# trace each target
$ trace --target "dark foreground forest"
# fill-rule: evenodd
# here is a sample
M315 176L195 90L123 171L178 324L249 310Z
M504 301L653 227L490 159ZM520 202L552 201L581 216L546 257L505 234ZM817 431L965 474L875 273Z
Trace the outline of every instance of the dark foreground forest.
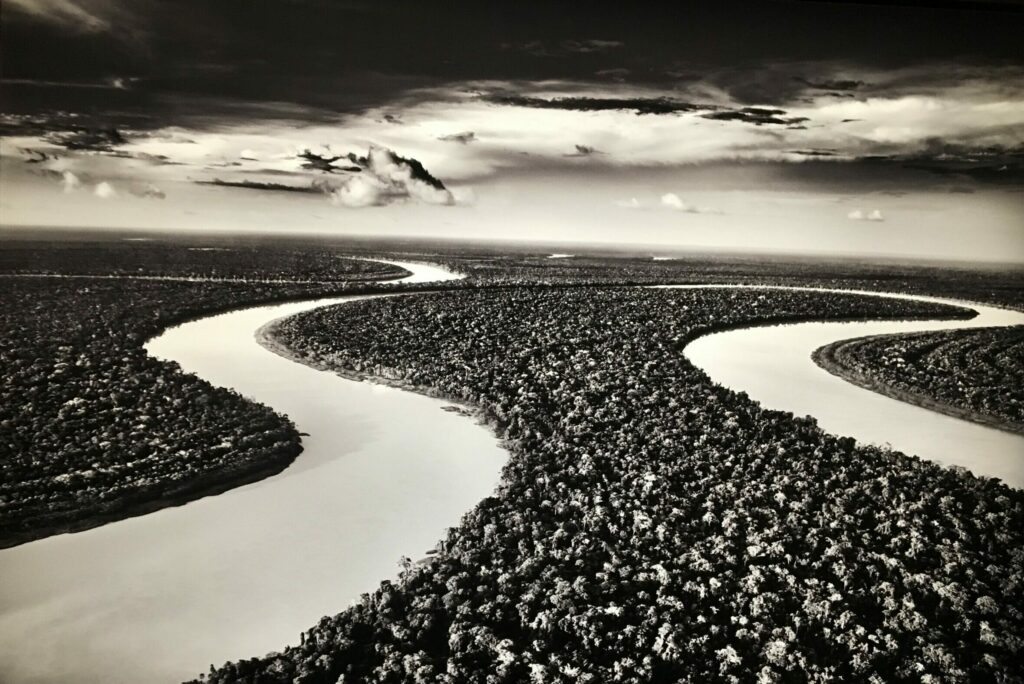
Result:
M790 292L519 288L380 299L311 311L280 323L274 337L311 364L377 378L468 402L505 440L511 454L501 486L452 529L427 562L407 565L399 583L386 582L343 614L325 618L285 652L210 669L212 682L542 682L1019 681L1024 631L1024 493L989 479L826 434L811 419L763 409L745 396L717 386L682 357L684 343L708 329L766 321L866 317L955 316L960 310L896 300Z
M845 379L870 389L955 416L1024 434L1024 325L1010 327L974 329L877 336L835 342L816 351L814 358L821 366Z

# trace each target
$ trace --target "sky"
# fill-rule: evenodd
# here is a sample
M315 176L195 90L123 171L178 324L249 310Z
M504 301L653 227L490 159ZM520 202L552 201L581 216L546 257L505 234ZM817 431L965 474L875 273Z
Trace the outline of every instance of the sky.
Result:
M646 244L685 249L853 254L1024 262L1024 35L1024 5L1014 0L893 4L769 0L679 3L678 8L617 3L435 3L292 0L237 2L132 0L6 0L0 7L0 224L366 235Z

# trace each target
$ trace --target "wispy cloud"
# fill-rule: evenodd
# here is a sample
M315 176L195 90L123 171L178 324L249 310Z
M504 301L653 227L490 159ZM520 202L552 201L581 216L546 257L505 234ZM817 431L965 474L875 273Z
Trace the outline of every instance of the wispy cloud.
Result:
M476 140L476 135L472 130L458 133L439 136L437 139L446 142L456 142L462 144L467 144Z
M634 210L660 210L694 214L722 214L719 210L708 207L693 205L686 202L676 193L669 192L661 195L656 203L645 203L634 197L622 200L617 200L613 203L619 208Z
M885 220L884 216L880 210L876 209L866 212L859 209L856 209L848 213L847 218L856 221L864 221L881 222Z

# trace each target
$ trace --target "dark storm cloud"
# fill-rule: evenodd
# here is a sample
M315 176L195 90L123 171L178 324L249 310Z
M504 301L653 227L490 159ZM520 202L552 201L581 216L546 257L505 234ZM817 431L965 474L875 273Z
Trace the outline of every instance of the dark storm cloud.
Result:
M726 121L735 121L753 124L757 126L766 125L776 125L797 126L808 121L807 117L785 117L785 110L754 107L744 107L746 108L718 111L700 115L706 119Z
M337 162L350 158L342 155L328 157L314 153L307 149L297 156L303 160L302 168L326 173L345 172L358 172L362 170L360 166L338 166Z
M116 127L109 128L82 128L69 131L55 132L46 136L46 141L69 150L105 152L113 152L116 147L126 144L127 140Z
M737 121L758 125L776 125L797 126L809 120L805 117L788 117L785 110L772 108L751 107L735 108L680 101L667 98L612 98L572 97L544 98L528 96L500 94L483 95L484 100L501 105L545 109L555 109L577 111L633 111L638 115L663 115L696 112L704 112L701 117L714 120Z
M54 161L60 158L60 155L50 153L40 150L28 148L19 148L19 150L25 157L24 161L28 164L36 164Z
M803 156L812 157L833 157L838 155L837 150L817 149L809 149L807 150L792 150L791 153Z
M245 180L237 181L227 181L219 179L194 181L195 184L270 192L282 192L312 194L324 194L330 190L324 186L315 184L298 186L285 184Z
M605 98L583 97L561 97L548 99L528 96L500 94L485 95L484 99L495 104L544 109L556 109L578 111L634 111L637 115L658 114L669 114L714 109L713 105L690 103L662 97L658 98Z
M5 79L23 84L5 88L3 109L8 112L37 113L65 109L96 117L105 112L112 125L126 125L125 118L151 119L150 125L218 124L233 120L261 120L275 116L274 107L289 107L298 121L360 111L413 96L421 89L474 80L527 81L581 81L612 77L638 83L675 82L667 73L696 73L743 104L783 104L804 89L830 86L827 92L843 93L858 78L807 68L806 64L842 60L844 64L890 69L963 55L984 65L1019 60L1020 15L994 12L833 3L773 3L726 1L682 4L650 11L618 3L592 3L585 12L569 12L559 3L388 3L256 0L244 4L188 0L174 2L95 0L8 0L2 4ZM798 73L784 68L770 74L759 68L766 63L803 65ZM549 54L551 59L526 59L531 54Z
M566 157L589 157L595 155L602 155L605 153L592 146L577 144L575 146L575 152L563 155Z
M865 81L848 79L824 80L813 81L803 77L794 77L795 81L814 89L832 91L847 91L856 90L866 85Z

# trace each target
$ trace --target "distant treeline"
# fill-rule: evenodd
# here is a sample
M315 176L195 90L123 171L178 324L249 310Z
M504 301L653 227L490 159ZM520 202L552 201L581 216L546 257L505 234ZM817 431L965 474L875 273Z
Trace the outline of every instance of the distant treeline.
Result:
M195 246L146 241L107 241L63 244L59 246L36 242L4 242L0 251L0 273L17 274L39 274L168 277L182 278L240 280L321 282L388 279L407 275L406 271L390 264L349 258L345 254L329 249L302 249L246 245L230 245L212 246L199 243Z

